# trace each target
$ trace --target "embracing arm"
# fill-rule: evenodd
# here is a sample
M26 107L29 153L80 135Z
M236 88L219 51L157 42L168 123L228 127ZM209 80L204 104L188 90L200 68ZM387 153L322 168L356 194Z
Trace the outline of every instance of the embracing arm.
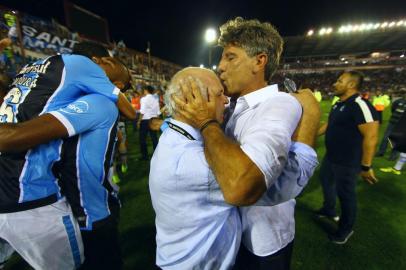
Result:
M118 96L117 105L118 108L123 116L130 120L135 120L136 116L136 113L134 109L131 104L123 93L120 92Z
M202 134L204 138L205 146L205 152L206 158L223 192L224 197L227 202L234 205L249 205L255 203L262 195L266 190L264 175L260 170L242 150L238 144L227 138L219 126L220 125L212 124L203 130Z
M23 151L55 139L68 137L68 132L63 124L51 114L45 114L26 122L14 124L6 123L0 125L0 151L9 152L16 152Z

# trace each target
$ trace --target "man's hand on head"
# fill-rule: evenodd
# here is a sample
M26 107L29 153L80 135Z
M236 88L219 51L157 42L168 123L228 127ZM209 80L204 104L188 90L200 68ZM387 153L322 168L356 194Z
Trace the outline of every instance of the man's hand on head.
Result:
M208 96L207 100L202 96L201 92L200 87L204 87L195 79L189 77L185 80L180 81L181 96L173 96L173 99L176 105L175 114L179 115L189 122L192 126L200 130L207 122L216 118L215 98L214 94L208 89Z
M297 128L295 132L292 137L292 141L300 142L308 145L314 147L316 139L320 121L321 115L321 111L320 106L318 102L310 89L304 89L299 91L296 93L292 94L300 103L303 109L303 113L301 119Z

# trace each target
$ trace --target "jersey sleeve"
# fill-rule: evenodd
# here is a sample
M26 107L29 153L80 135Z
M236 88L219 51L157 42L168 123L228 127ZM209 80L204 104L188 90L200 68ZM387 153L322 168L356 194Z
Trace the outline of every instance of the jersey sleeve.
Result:
M120 91L109 79L106 75L102 68L101 68L95 63L87 57L79 55L63 55L63 59L65 64L66 72L66 77L70 82L74 84L82 90L84 94L99 94L104 96L114 102L117 102L118 96Z
M353 106L353 110L354 120L356 125L359 125L376 121L378 121L378 116L376 111L372 104L364 100L360 97L357 97Z
M58 119L66 128L70 137L85 132L101 128L109 127L118 119L118 110L114 103L105 97L100 95L93 94L84 96L71 103L65 107L57 110L48 112Z

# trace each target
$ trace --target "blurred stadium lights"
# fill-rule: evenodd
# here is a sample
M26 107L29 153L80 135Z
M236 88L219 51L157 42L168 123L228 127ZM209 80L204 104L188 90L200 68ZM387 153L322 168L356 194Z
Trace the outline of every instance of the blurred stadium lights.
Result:
M215 70L217 69L217 66L215 65L213 65L212 69Z
M403 54L400 55L400 58L404 58L405 56L404 52Z
M212 29L214 28L210 28L206 30L205 34L205 38L206 42L211 43L212 43L216 40L217 36L216 30Z
M389 21L391 22L386 21L381 23L375 23L371 22L358 24L351 24L343 25L338 28L337 28L336 32L340 34L346 33L359 32L382 29L383 30L389 28L393 29L394 27L398 27L405 26L406 28L406 19L401 19L403 20L395 21ZM330 34L335 30L331 27L322 27L317 31L319 36L322 36ZM307 32L307 36L313 36L316 30L312 29L311 29Z
M202 64L201 63L199 67L201 68L204 68L204 65Z
M346 61L343 63L347 64L350 62Z

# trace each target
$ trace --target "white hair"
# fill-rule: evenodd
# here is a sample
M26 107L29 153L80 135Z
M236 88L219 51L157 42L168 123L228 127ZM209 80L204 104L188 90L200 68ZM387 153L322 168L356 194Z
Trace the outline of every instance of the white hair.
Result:
M169 84L169 85L164 95L164 102L168 112L172 117L176 109L176 105L173 99L173 96L180 97L182 96L182 92L180 88L180 85L181 79L177 79L180 77L180 73L184 73L181 71L174 75L174 76ZM188 78L193 78L196 82L202 96L206 101L208 97L207 87L205 87L201 80L195 76L188 76Z

